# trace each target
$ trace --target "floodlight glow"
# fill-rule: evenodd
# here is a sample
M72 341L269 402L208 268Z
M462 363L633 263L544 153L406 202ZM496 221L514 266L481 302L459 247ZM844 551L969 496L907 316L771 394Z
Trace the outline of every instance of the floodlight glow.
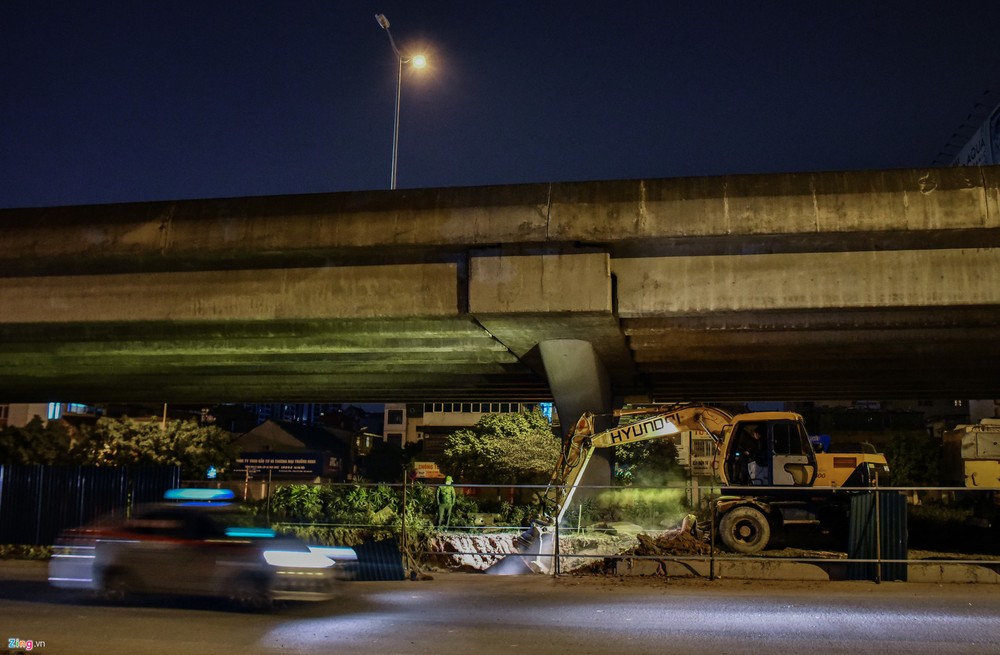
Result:
M213 501L232 500L235 496L232 490L226 489L186 488L180 488L176 489L170 489L165 493L164 498L168 500L180 500Z

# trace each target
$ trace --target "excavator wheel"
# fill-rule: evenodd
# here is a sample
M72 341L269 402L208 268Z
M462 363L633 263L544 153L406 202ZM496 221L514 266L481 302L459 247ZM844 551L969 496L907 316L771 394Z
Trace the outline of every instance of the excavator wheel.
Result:
M737 553L750 554L757 553L765 548L770 539L770 526L766 517L763 513L752 507L743 506L734 508L726 513L719 522L719 531L722 542L730 550Z

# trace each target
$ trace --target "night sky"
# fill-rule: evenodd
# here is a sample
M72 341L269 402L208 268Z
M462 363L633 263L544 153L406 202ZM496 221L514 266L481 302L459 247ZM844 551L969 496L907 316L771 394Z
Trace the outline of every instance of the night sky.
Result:
M709 2L604 2L566 1L426 2L195 0L2 0L0 9L0 207L13 207L384 189L389 188L397 62L374 13L386 13L401 49L427 52L432 66L422 71L404 70L398 170L398 188L931 166L947 164L960 146L952 134L971 130L1000 100L1000 51L995 38L1000 6L991 1Z

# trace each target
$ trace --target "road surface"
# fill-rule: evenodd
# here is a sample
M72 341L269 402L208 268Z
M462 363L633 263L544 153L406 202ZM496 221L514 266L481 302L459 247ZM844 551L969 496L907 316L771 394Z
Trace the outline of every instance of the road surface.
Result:
M13 638L32 642L33 652L49 655L203 654L236 653L243 655L325 653L435 655L583 655L688 653L709 655L775 653L838 654L879 653L908 655L1000 652L1000 586L991 585L843 582L818 583L592 578L530 576L506 577L456 573L434 574L432 581L346 582L338 599L326 603L288 605L264 614L238 613L215 601L155 598L124 606L106 605L46 586L43 565L32 563L0 564L0 654Z

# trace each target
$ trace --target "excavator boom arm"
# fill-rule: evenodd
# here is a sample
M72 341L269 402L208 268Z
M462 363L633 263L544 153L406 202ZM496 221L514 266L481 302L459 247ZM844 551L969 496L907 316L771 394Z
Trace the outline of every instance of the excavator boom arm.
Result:
M672 436L688 430L703 430L709 433L715 441L719 441L724 427L732 421L732 416L720 409L699 405L686 404L629 411L617 411L617 416L649 413L648 417L598 433L594 435L594 415L589 413L583 415L577 422L542 499L543 513L548 520L560 521L571 501L595 449L619 446L624 444Z
M668 410L639 410L644 413L657 412L647 418L613 428L591 437L591 443L595 448L616 446L629 443L675 435L685 431L705 430L714 440L719 441L723 427L732 421L732 416L719 409L703 406L685 406L678 409ZM617 411L616 416L625 416L634 412Z

